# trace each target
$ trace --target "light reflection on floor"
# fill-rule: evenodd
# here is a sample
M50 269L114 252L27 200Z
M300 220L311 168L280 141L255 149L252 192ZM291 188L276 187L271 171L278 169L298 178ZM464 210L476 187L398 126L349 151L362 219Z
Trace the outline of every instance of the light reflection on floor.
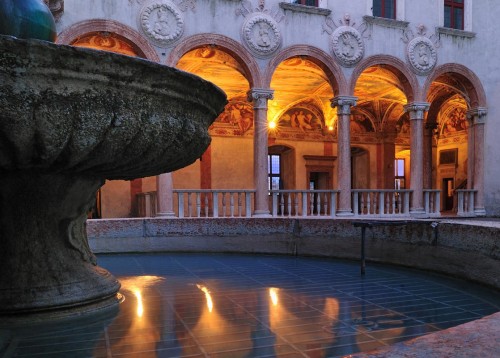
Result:
M67 323L55 328L33 327L20 334L7 330L0 330L0 354L15 357L212 357L335 357L376 348L467 322L500 310L499 299L463 282L447 281L401 269L370 265L366 277L361 279L357 263L323 259L270 256L247 256L199 254L101 255L98 262L120 279L125 300L114 316L85 322Z

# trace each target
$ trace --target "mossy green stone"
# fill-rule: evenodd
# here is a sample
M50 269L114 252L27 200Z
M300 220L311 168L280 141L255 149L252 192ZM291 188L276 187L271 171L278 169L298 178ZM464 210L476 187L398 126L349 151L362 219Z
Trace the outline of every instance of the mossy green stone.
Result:
M46 4L41 0L0 0L0 34L14 36L18 38L29 39L37 39L54 42L56 38L56 28L53 16Z

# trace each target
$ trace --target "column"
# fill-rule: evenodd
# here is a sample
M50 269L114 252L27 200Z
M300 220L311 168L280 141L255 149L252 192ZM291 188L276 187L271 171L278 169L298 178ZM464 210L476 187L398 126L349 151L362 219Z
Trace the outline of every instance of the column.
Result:
M337 156L338 164L337 168L338 180L338 184L340 192L337 213L338 216L348 216L353 215L352 211L351 194L352 183L351 182L351 160L350 125L350 108L356 104L357 97L347 96L336 96L331 101L331 107L337 107L338 124L337 125L337 138L338 142L337 147Z
M471 117L473 126L469 128L469 132L473 132L473 136L474 140L473 145L474 150L473 169L473 182L472 188L477 190L474 203L474 213L478 216L485 216L486 214L484 203L484 125L486 121L487 109L482 107L478 107L467 112L467 118ZM468 161L468 170L470 165L469 160Z
M409 113L410 121L410 189L413 191L410 209L410 214L415 215L421 215L425 214L423 199L423 168L424 164L423 147L424 142L423 133L424 116L426 111L429 109L429 103L423 102L415 102L405 106L404 110Z
M157 192L157 217L174 217L175 215L173 208L173 187L172 174L170 173L159 174L156 178Z
M254 88L247 92L248 102L253 102L254 116L254 183L256 191L254 201L254 216L268 216L270 213L269 208L268 189L268 131L267 108L267 101L273 98L274 90Z
M424 134L423 151L423 178L424 176L423 185L423 189L433 189L432 172L432 165L433 143L433 139L434 133L437 127L437 122L429 122L425 124Z
M467 119L468 126L467 131L468 138L467 143L467 189L473 189L474 177L474 150L475 152L474 143L474 117L473 111L468 111L466 115Z

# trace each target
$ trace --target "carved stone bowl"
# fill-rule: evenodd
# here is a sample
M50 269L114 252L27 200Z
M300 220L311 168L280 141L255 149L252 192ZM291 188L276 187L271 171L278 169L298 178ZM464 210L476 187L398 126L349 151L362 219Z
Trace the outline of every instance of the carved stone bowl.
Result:
M88 246L85 227L86 213L93 204L96 192L106 179L131 179L169 172L190 164L200 157L210 142L207 129L226 104L226 95L211 83L179 70L140 59L104 52L53 44L44 41L22 40L0 35L0 313L7 314L72 306L92 303L115 295L119 288L117 280L106 271L96 265L96 261Z

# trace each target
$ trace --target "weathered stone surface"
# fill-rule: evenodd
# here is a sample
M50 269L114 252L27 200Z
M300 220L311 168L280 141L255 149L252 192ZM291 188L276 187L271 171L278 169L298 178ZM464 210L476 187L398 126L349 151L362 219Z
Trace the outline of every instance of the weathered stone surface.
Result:
M207 129L226 104L225 94L213 85L195 76L151 62L104 52L86 50L36 41L26 41L0 35L0 314L49 309L91 303L116 294L120 285L110 273L98 267L88 245L85 227L87 212L95 200L95 193L106 179L130 179L163 173L188 165L200 157L210 142Z

